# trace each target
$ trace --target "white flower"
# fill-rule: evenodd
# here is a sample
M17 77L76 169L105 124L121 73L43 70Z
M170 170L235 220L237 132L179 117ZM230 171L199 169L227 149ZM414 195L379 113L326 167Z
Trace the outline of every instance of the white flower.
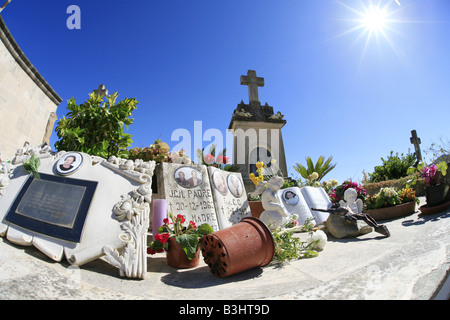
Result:
M317 172L313 172L310 176L311 180L317 180L319 176Z
M318 230L310 234L306 241L306 242L308 246L312 243L313 243L311 249L316 250L323 250L327 242L327 237L325 233L321 230Z

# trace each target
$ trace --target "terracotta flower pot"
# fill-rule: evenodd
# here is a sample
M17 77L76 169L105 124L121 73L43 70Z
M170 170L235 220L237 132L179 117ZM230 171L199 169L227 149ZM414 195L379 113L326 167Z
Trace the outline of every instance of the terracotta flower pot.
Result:
M376 220L384 220L388 219L397 218L409 215L415 212L416 205L416 201L412 201L406 203L394 206L364 211L366 213Z
M270 231L263 222L254 217L246 217L235 225L208 235L204 236L201 241L202 253L205 263L209 266L212 273L217 276L222 277L226 277L252 268L269 264L273 258L274 252L274 241Z
M427 186L425 192L426 190L426 201L428 206L434 206L439 205L443 203L447 195L449 188L449 186L444 184L439 184L435 186Z
M198 266L199 262L199 257L200 249L198 248L194 259L190 260L188 258L182 247L177 243L174 237L168 239L169 244L169 248L166 254L167 261L169 266L176 268L193 268Z
M264 210L263 206L261 201L249 201L250 210L253 217L259 218L261 214Z

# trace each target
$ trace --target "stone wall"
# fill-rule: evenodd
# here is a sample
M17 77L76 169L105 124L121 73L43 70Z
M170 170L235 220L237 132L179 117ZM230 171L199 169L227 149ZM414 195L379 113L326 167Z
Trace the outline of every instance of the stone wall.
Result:
M22 51L12 36L2 18L0 17L0 116L0 148L1 158L5 160L11 160L18 148L22 147L25 141L36 146L49 141L56 118L56 109L62 100L31 63Z

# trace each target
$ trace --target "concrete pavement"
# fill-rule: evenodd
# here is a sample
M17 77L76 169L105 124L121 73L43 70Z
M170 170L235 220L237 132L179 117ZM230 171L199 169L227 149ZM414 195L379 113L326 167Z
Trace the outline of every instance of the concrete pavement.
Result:
M443 286L449 268L450 208L442 212L430 215L423 215L418 211L410 216L381 222L387 225L392 237L386 238L374 232L352 239L334 239L329 236L327 244L317 257L278 264L273 262L266 267L253 269L225 278L216 278L202 260L197 268L186 270L178 270L167 266L164 253L148 257L148 272L145 280L131 280L120 277L117 269L101 259L85 264L81 268L73 267L65 261L58 263L52 261L33 247L23 247L17 246L2 238L0 242L0 299L160 299L164 300L183 299L216 299L220 300L261 299L337 299L342 300L355 299L424 300L434 298L442 285L439 298L448 299L449 285Z

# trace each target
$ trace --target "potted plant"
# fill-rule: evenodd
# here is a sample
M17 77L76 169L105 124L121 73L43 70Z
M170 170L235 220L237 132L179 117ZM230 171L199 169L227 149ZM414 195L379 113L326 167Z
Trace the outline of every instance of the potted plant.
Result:
M426 190L425 188L427 207L431 207L441 205L444 201L447 195L449 188L449 186L441 182L441 178L446 175L448 167L446 162L442 161L436 165L436 164L429 166L424 165L422 162L417 165L417 167L412 167L408 170L408 174L412 174L415 172L420 172L422 180L426 181ZM412 180L408 181L407 187L415 184L417 180L416 175Z
M256 188L262 182L268 179L270 175L264 175L265 171L268 167L261 161L256 162L256 171L257 175L250 173L249 177L255 186ZM261 195L253 196L249 192L248 197L250 209L253 217L259 218L264 209L262 205L261 199ZM271 164L275 164L277 162L274 160L272 160Z
M377 194L367 196L364 205L364 212L368 214L376 220L383 220L405 216L415 212L416 202L418 205L419 200L415 195L415 191L411 188L404 188L398 192L395 187L386 187L381 189Z
M203 236L213 232L212 228L209 224L205 223L197 227L193 221L190 221L186 226L184 216L179 214L175 217L173 213L169 213L167 218L163 220L164 224L158 228L158 234L155 235L155 240L149 243L147 251L149 254L153 254L166 251L167 260L169 265L176 268L192 268L197 266L199 262L199 241Z

